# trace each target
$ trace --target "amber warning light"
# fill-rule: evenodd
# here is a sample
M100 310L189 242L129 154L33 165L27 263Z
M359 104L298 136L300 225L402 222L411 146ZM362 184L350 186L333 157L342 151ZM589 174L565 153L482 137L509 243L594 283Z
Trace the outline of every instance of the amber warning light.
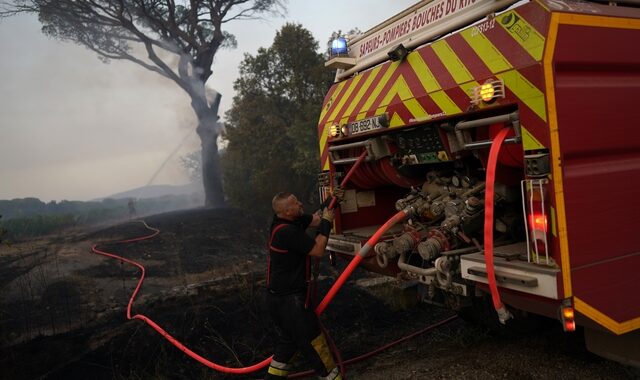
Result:
M572 332L576 330L575 315L574 309L571 302L571 299L565 299L562 304L560 308L560 315L564 332Z
M495 92L493 85L494 84L488 83L486 83L481 86L480 93L481 99L486 102L488 102L492 100L494 96Z

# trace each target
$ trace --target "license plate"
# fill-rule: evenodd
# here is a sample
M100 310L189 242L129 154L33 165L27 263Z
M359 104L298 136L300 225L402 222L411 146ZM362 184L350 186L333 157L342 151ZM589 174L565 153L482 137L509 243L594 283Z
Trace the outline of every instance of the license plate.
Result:
M349 128L349 134L354 135L364 133L383 128L384 126L381 124L379 115L372 117L356 121L348 124Z

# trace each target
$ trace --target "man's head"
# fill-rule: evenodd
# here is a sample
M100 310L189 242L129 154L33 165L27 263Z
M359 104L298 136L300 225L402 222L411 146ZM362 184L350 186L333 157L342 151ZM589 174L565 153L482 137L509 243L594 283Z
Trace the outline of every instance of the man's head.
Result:
M278 217L292 221L303 215L303 210L302 203L298 201L296 197L292 194L287 192L282 192L275 195L272 201L272 207L274 212Z

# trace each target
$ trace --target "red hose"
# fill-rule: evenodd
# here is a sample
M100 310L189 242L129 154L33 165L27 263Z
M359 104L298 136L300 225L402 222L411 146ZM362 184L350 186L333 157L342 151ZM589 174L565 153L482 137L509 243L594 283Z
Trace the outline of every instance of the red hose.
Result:
M485 209L484 232L484 255L488 281L494 307L498 314L501 323L504 323L510 316L501 300L497 287L494 268L493 251L494 205L494 188L496 167L500 149L509 130L508 128L503 128L495 137L491 146L487 167L485 195Z
M390 228L397 223L405 219L411 210L406 209L401 211L400 211L391 218L382 226L381 226L354 257L330 289L321 302L317 307L315 311L318 315L322 314L328 305L333 299L340 288L366 255L371 248L375 245L383 234Z
M376 349L369 352L353 358L348 359L344 361L344 365L349 365L366 359L370 357L380 353L390 348L415 337L433 329L439 327L452 321L458 318L457 314L452 316L428 326L411 334L389 343ZM306 371L289 375L288 378L292 379L305 377L314 374L313 370Z
M131 315L131 309L136 296L140 289L145 277L145 268L140 264L132 260L124 258L120 256L97 249L97 244L91 248L94 253L116 259L133 265L140 269L141 274L136 287L129 301L127 308L127 319L138 319L143 321L155 330L172 344L186 354L202 364L208 367L224 373L235 374L245 374L254 372L267 366L271 361L272 357L267 358L256 364L247 367L235 368L222 366L206 359L188 348L172 336L147 316L141 314ZM367 253L378 241L383 234L390 228L397 223L405 219L412 210L406 209L397 213L376 231L350 263L345 270L334 284L318 306L315 311L317 315L322 314L328 305L335 296L344 283ZM359 157L342 181L341 186L344 186L355 171L367 155L365 150ZM147 228L154 231L154 233L146 236L119 241L116 243L127 243L140 241L152 238L158 234L159 230L148 226L144 221L141 221ZM337 198L333 197L329 207L333 208Z
M172 344L189 356L206 366L221 372L232 374L247 374L258 370L268 365L271 361L271 357L265 359L259 363L248 367L236 368L227 367L217 364L206 359L188 348L172 336L147 316L141 314L131 315L131 310L134 301L141 287L145 277L145 268L140 264L132 260L110 253L97 249L95 244L91 249L94 253L113 258L128 263L137 267L141 272L140 278L127 306L127 320L138 319L143 321L155 330ZM141 221L147 229L155 231L152 234L141 237L119 241L115 243L128 243L140 241L152 238L158 234L159 230L148 226L144 221Z

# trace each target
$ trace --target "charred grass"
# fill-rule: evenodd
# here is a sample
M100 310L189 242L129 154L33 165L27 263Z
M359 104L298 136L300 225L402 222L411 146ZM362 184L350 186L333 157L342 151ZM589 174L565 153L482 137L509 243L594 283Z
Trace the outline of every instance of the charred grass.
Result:
M147 315L195 352L221 365L239 367L253 364L269 356L274 344L274 333L265 310L265 227L252 223L239 211L195 209L146 218L148 224L161 230L161 234L150 240L130 244L108 243L149 234L141 223L130 222L73 236L55 244L69 251L67 245L82 246L85 251L63 257L40 247L22 250L23 258L1 255L0 283L5 284L0 292L0 365L3 379L189 379L263 378L264 371L245 376L234 376L218 373L190 359L140 320L126 320L126 305L139 275L137 269L113 259L97 258L86 250L94 242L101 248L141 262L147 269L147 280L132 312ZM387 350L379 356L347 367L347 379L455 379L520 378L525 379L634 378L628 368L596 357L586 352L580 342L558 331L558 326L552 325L528 332L498 333L458 320ZM323 315L322 320L344 359L355 357L450 316L450 311L424 304L404 304L397 301L406 295L406 289L397 288L384 298L370 288L357 286L350 280ZM344 262L333 268L323 262L318 294L323 296L344 268ZM366 279L371 276L358 268L351 280ZM37 269L44 265L57 265L57 271Z

